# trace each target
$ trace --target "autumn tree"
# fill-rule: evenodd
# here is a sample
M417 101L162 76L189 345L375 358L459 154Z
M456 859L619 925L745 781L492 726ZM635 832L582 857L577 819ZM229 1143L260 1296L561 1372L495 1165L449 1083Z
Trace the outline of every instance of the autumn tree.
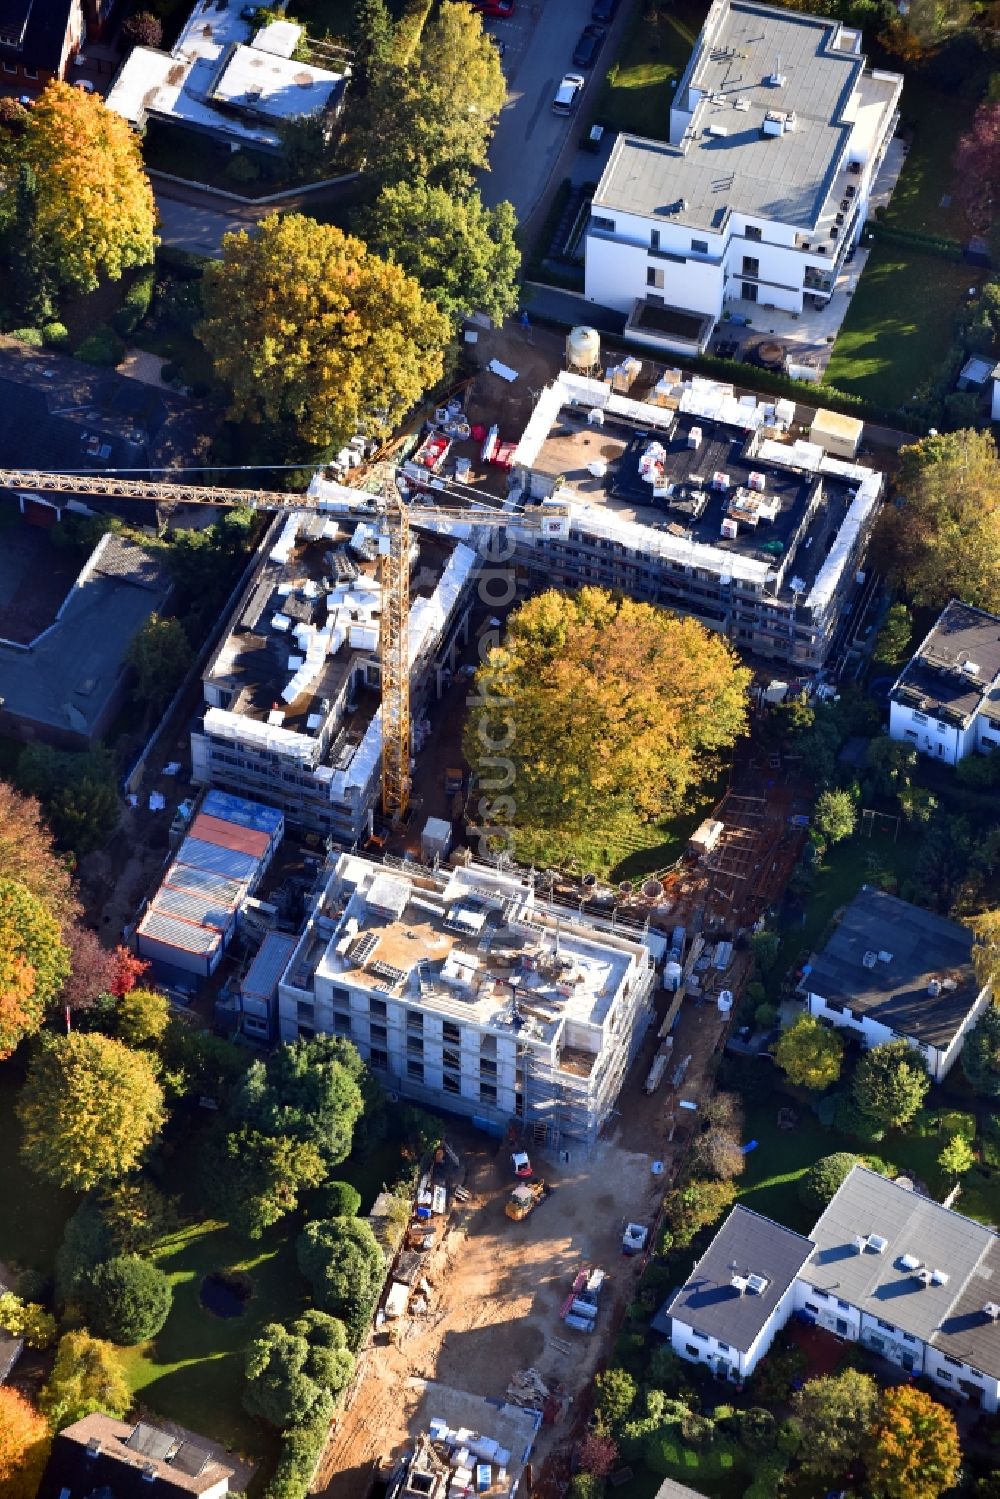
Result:
M931 1084L922 1055L907 1040L901 1039L878 1045L865 1052L858 1065L852 1083L853 1099L860 1112L872 1123L882 1128L903 1127L915 1116Z
M121 29L121 41L128 47L140 46L158 48L162 45L163 35L163 26L158 16L148 10L139 10L126 17Z
M119 280L127 268L152 263L155 244L155 206L150 185L144 173L138 139L125 120L106 107L101 97L54 80L47 85L12 147L12 165L29 167L36 179L32 250L37 280L56 289L95 290L101 279ZM6 193L0 200L0 214L10 215L13 209L12 195L16 190L16 175L6 174Z
M79 915L79 907L67 865L54 851L51 832L43 820L39 804L36 798L22 795L4 781L0 781L0 879L17 881L44 905L63 929Z
M724 1179L730 1179L742 1174L746 1165L746 1159L740 1146L738 1138L723 1128L709 1128L695 1138L689 1153L687 1165L692 1174Z
M970 129L960 137L955 153L955 190L970 221L978 231L988 230L994 218L1000 171L1000 100L985 100L977 107Z
M836 1029L824 1026L814 1016L802 1015L779 1038L775 1051L775 1059L792 1083L818 1091L827 1088L837 1081L840 1075L844 1048L843 1038Z
M365 143L369 169L383 183L417 181L459 192L470 189L475 171L489 168L487 154L495 123L506 97L506 85L496 46L483 30L481 16L469 7L446 0L423 31L417 53L409 63L394 66L380 76L379 87L368 94L369 120Z
M961 1452L955 1419L946 1408L924 1392L912 1386L892 1386L882 1393L877 1417L868 1437L865 1456L868 1485L879 1499L934 1499L954 1485L958 1478L961 1464Z
M56 1320L41 1304L26 1301L11 1291L0 1292L0 1328L13 1337L23 1339L27 1347L40 1350L47 1348L55 1341L57 1330Z
M817 799L814 814L814 820L817 828L830 842L835 844L850 836L855 830L857 813L854 800L849 791L830 789L822 792Z
M69 951L70 975L62 989L61 1000L73 1010L88 1009L101 995L110 994L118 971L118 960L114 951L107 949L91 929L77 923L65 934Z
M132 1395L114 1346L83 1331L70 1331L61 1338L52 1371L40 1397L41 1407L57 1431L97 1411L116 1417L122 1417L132 1405Z
M477 690L466 725L464 750L484 790L499 789L502 795L482 799L481 815L492 821L565 832L600 823L618 810L648 820L679 810L745 726L748 673L726 642L696 621L592 587L574 593L547 591L530 599L508 619L505 642L491 649L476 675Z
M393 23L385 0L355 0L351 31L351 42L353 54L351 88L358 98L363 98L374 83L382 78L392 55Z
M161 617L153 612L130 642L126 655L128 663L136 673L135 695L152 711L162 710L180 683L192 659L191 647L183 626L178 619Z
M251 1415L258 1416L281 1429L311 1420L320 1410L330 1410L349 1383L356 1363L347 1345L346 1329L339 1320L322 1311L308 1310L288 1328L273 1323L265 1326L247 1349L245 1364L246 1385L242 1402Z
M985 912L969 920L974 936L972 959L977 982L981 988L988 984L993 984L1000 988L1000 909Z
M62 1186L84 1190L126 1174L136 1166L164 1122L163 1096L154 1065L147 1056L100 1034L77 1033L48 1043L32 1057L17 1108L24 1132L22 1151L27 1164L40 1175Z
M810 1379L794 1397L794 1410L808 1436L799 1453L799 1464L804 1473L818 1477L834 1477L848 1466L857 1453L859 1434L868 1430L876 1419L879 1402L878 1386L871 1376L851 1368L838 1374Z
M47 1420L17 1391L0 1385L0 1494L5 1499L34 1499L47 1458L50 1442L50 1430Z
M988 431L967 430L931 435L901 450L898 480L899 503L884 506L877 525L872 551L878 563L916 606L939 609L953 597L995 613L1000 607L1000 467L995 440Z
M360 231L370 250L400 266L454 323L472 311L482 311L499 324L517 306L520 253L516 243L517 220L512 205L506 201L491 209L484 206L478 192L459 197L423 181L405 181L385 186L362 220Z
M135 986L129 993L122 997L114 1011L114 1023L116 1036L128 1046L139 1047L154 1045L163 1039L170 1021L170 1001L159 991Z
M425 298L416 282L399 268L370 253L362 243L334 227L297 214L267 217L255 230L225 236L222 259L207 267L204 279L205 318L198 331L231 393L231 414L238 419L267 423L294 435L298 442L322 449L347 439L364 423L369 430L386 433L442 374L450 329L447 319Z
M1000 1009L991 1004L984 1012L966 1038L960 1055L963 1072L975 1091L985 1098L1000 1098Z
M38 1030L47 1007L55 1001L69 973L69 953L62 940L58 923L43 903L22 883L13 879L0 879L0 992L0 1057L9 1055L23 1038Z

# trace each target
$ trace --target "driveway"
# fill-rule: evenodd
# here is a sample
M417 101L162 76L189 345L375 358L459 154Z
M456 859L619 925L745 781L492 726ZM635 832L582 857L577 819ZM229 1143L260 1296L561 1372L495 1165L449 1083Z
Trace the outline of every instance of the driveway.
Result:
M480 189L484 200L490 207L506 199L514 205L519 222L524 223L535 209L565 152L564 174L568 170L595 96L615 55L629 6L623 5L592 69L579 71L572 65L572 54L583 27L590 22L591 0L548 0L541 4L519 4L511 20L486 20L485 27L505 42L504 68L508 81L508 98L500 117L490 151L491 171L481 176ZM552 113L551 102L564 72L583 71L588 82L574 114L568 118Z
M157 191L156 198L159 220L158 233L163 244L198 255L216 258L221 257L221 240L226 233L247 227L247 219L235 215L216 211L164 196L163 191Z

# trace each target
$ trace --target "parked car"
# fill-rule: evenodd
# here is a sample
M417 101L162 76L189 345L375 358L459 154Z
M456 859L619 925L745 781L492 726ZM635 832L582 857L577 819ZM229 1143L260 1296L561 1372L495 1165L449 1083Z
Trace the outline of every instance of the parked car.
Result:
M514 0L470 0L472 7L484 16L502 19L508 19L514 14L515 6Z
M570 115L576 107L581 93L585 85L585 78L579 73L566 73L560 82L552 103L552 108L555 113L563 115Z
M594 0L591 15L593 21L607 25L613 20L619 6L620 0Z
M586 68L593 66L603 44L606 34L606 27L598 25L591 24L586 26L578 41L572 56L572 61L575 66Z

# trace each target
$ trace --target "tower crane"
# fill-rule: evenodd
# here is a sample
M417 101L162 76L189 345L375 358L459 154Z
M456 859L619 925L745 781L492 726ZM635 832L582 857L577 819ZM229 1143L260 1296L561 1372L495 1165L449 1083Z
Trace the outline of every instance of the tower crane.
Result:
M546 516L464 505L404 504L395 482L395 467L379 463L382 493L372 495L380 521L380 578L383 602L380 636L382 731L381 794L384 817L395 824L406 814L410 793L410 674L409 651L410 569L410 522L451 521L498 527L513 523L544 531L551 509ZM125 478L93 473L59 473L29 469L0 469L0 489L42 494L55 493L118 500L129 499L176 504L247 508L256 511L287 512L319 508L320 501L311 495L259 489ZM351 474L355 484L368 472L364 468Z

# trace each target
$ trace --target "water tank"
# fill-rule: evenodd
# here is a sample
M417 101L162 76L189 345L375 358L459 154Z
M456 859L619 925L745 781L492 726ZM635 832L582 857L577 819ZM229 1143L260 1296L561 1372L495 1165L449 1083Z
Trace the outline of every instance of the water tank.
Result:
M588 371L598 365L600 358L600 335L594 328L586 326L577 326L570 331L566 339L566 359L568 367Z

